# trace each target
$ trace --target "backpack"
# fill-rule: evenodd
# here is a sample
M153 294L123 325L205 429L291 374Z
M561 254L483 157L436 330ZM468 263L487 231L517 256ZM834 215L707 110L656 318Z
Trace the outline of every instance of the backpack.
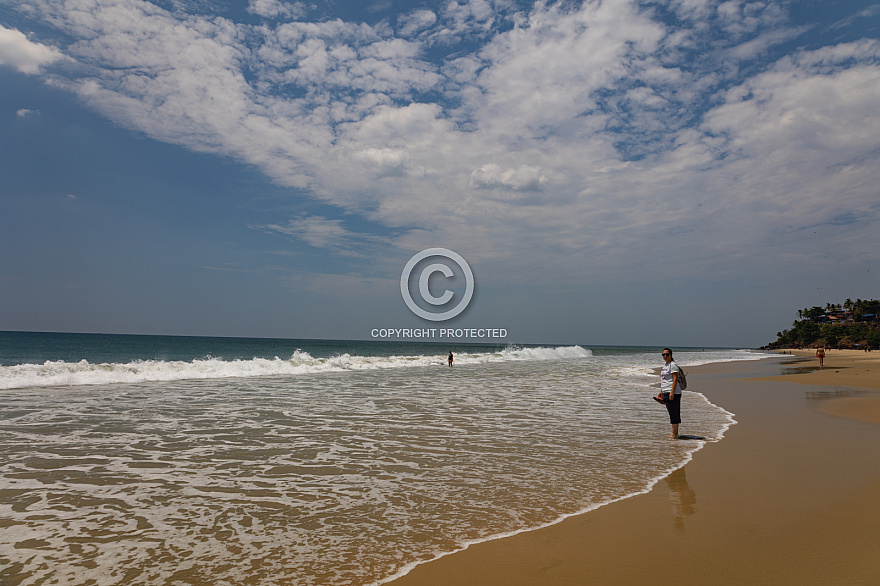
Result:
M687 380L685 371L680 367L679 368L678 387L682 390L687 390Z

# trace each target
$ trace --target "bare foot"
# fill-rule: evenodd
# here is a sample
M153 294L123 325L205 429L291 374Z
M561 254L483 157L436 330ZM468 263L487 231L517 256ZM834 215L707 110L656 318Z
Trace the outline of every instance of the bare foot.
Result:
M678 439L678 436L674 434L670 434L670 435L666 437L669 439Z

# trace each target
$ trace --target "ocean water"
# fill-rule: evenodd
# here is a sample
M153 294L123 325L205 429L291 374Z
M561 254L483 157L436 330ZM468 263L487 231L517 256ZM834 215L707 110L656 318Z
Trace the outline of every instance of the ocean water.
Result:
M694 381L684 397L682 432L706 439L669 442L667 412L651 399L658 377L650 372L663 364L657 348L456 346L454 368L446 367L447 346L413 343L0 333L0 581L25 584L377 584L407 572L415 565L484 540L537 528L643 491L687 461L707 441L718 440L733 421L732 415L705 400ZM684 367L711 362L759 359L766 354L744 350L676 350L676 361Z

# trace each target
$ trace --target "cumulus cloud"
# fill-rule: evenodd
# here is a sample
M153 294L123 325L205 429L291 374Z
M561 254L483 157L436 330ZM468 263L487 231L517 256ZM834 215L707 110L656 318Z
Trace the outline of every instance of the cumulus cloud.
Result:
M866 154L873 160L880 141L880 105L876 98L880 89L879 45L874 42L862 42L813 51L803 51L779 61L769 70L728 91L725 103L706 114L704 128L714 135L724 136L723 151L742 161L748 161L755 169L749 176L762 178L766 195L772 194L772 205L779 207L798 205L809 214L829 214L848 198L847 192L852 193L854 175L866 172ZM828 194L834 184L838 185L836 197L829 199ZM851 203L860 207L870 204L867 200Z
M526 191L531 192L540 191L543 185L548 182L548 178L542 173L540 168L522 165L517 168L504 169L499 165L490 162L474 170L471 175L470 181L471 185L479 189L507 189L515 191Z
M779 4L771 1L749 0L728 0L717 5L717 17L726 32L735 35L754 32L767 25L781 22L785 17L785 12Z
M833 50L805 51L792 58L784 58L769 70L730 90L725 103L707 114L705 128L716 134L729 136L728 148L736 152L761 159L766 156L790 151L790 145L796 144L800 153L810 151L825 158L829 166L845 162L874 147L880 130L880 103L875 99L880 89L880 68L877 61L880 44L871 42L837 47Z
M281 17L290 18L303 18L308 12L308 8L303 2L284 2L280 0L249 0L247 10L249 12L265 18L277 18Z
M0 26L0 65L8 65L25 74L38 74L42 67L63 59L63 54L56 48L30 41L24 34L17 30Z
M496 20L496 13L491 3L487 0L466 0L462 2L452 0L445 5L443 15L448 24L441 33L450 36L455 36L474 31L489 31Z
M421 9L401 16L398 20L398 34L402 37L409 37L432 26L437 20L437 16L432 10Z
M187 14L132 0L86 0L74 5L52 0L31 0L21 12L60 31L65 53L81 66L75 73L52 79L119 124L197 151L221 153L256 166L275 181L305 190L311 197L352 213L395 236L384 239L346 229L341 220L303 215L262 227L346 255L366 244L412 248L448 241L460 243L476 256L517 259L529 254L611 270L624 264L631 270L650 264L654 242L682 232L681 210L687 210L689 240L680 245L714 271L709 259L721 233L744 255L763 263L762 247L797 236L797 226L826 223L846 212L867 213L877 195L865 186L878 184L880 61L877 41L863 39L798 50L769 61L771 50L805 32L788 25L780 4L773 2L678 0L668 5L676 24L636 2L537 3L526 12L509 2L479 0L440 2L398 16L394 30L385 20L374 25L337 19L245 25L224 16ZM292 15L298 4L253 0L248 10L267 19ZM528 198L528 207L507 205Z
M423 167L413 165L412 157L406 150L387 148L367 148L353 154L354 158L362 162L367 167L374 170L377 178L388 177L402 177L412 175L419 176L424 175L425 171Z

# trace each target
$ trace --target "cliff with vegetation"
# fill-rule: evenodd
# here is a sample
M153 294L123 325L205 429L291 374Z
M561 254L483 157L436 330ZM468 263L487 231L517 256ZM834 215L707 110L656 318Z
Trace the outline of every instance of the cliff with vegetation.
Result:
M777 340L768 344L767 348L773 349L786 348L815 348L819 347L861 349L868 347L872 349L880 349L880 300L847 300L842 304L827 303L825 307L817 306L797 311L798 319L793 322L792 328L777 332Z

